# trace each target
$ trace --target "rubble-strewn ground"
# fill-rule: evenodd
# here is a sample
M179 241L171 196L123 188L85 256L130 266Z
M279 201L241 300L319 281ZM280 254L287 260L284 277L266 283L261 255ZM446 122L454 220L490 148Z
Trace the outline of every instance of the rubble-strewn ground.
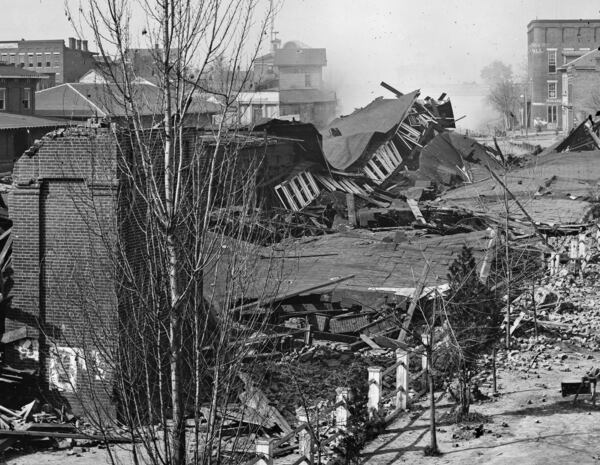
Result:
M536 311L540 324L536 338L531 317L515 331L511 350L500 350L497 359L499 396L491 395L490 359L482 376L482 392L489 394L489 400L475 403L472 408L477 420L467 424L454 424L450 413L454 403L444 394L438 392L438 442L442 457L424 457L423 450L429 443L429 404L426 398L416 404L363 450L361 464L390 465L397 463L426 464L506 464L510 463L541 464L600 463L600 442L596 439L600 429L600 406L593 406L589 395L582 395L575 406L572 397L562 398L560 391L561 381L578 379L593 367L600 367L600 340L597 331L600 326L600 264L588 264L583 276L575 276L564 271L537 284L536 301L546 305ZM364 372L365 367L374 363L387 364L382 358L336 351L326 347L316 347L298 357L288 368L295 367L297 386L287 386L277 365L265 364L265 390L286 415L291 416L293 407L283 408L301 392L312 399L325 384L332 388L340 384L340 368L348 383L352 385L350 371ZM13 465L40 464L94 465L108 463L107 449L79 444L72 447L61 444L60 450L53 450L49 441L42 448L10 452L5 463ZM130 445L112 447L121 464L133 463L127 451ZM531 316L531 305L527 298L515 300L513 316L524 310ZM288 457L276 460L276 464L292 463Z
M591 265L583 279L564 275L547 279L544 284L559 294L560 300L571 304L558 311L541 312L540 318L561 324L554 333L540 330L537 342L533 336L531 326L522 330L522 337L515 339L514 350L499 352L498 385L500 396L476 404L471 408L483 418L469 425L457 425L449 421L448 414L454 404L445 396L441 398L438 407L438 443L443 455L437 458L425 457L423 451L430 441L428 401L413 407L413 412L400 418L363 450L363 463L375 465L390 465L394 463L429 464L574 464L600 463L600 443L597 436L600 431L600 406L593 406L589 395L581 395L577 403L573 406L573 397L562 397L560 392L561 380L577 380L591 368L600 366L600 346L596 331L600 323L598 265ZM487 382L482 391L491 391Z

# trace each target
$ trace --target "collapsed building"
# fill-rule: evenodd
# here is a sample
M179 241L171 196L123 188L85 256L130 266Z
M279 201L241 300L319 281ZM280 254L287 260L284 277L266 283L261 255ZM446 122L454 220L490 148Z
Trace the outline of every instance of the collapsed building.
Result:
M502 292L504 280L493 275L498 244L523 242L518 254L538 265L554 252L533 237L577 233L597 216L594 202L586 194L600 174L585 167L597 152L548 155L520 168L508 170L504 154L454 131L452 106L446 95L420 100L418 91L404 95L394 90L397 98L377 100L347 116L338 118L321 132L308 123L273 120L226 137L225 144L235 147L239 172L255 172L253 202L227 202L227 212L208 225L217 245L214 259L204 271L203 290L208 303L220 312L234 315L238 324L253 331L253 339L244 342L260 352L266 343L279 354L314 340L358 350L365 347L393 348L406 347L401 332L419 318L414 306L448 287L448 268L464 247L472 248L480 280L495 279L494 286ZM17 160L8 201L11 229L12 302L6 310L3 335L4 363L14 368L36 370L40 384L74 412L82 412L82 399L102 399L108 414L114 414L117 406L109 388L110 368L103 365L102 357L81 357L86 350L95 351L95 339L82 340L80 335L92 332L106 341L115 332L113 327L128 318L127 306L116 289L103 237L116 237L115 219L126 220L119 192L125 182L118 168L120 146L127 145L117 128L98 125L59 130L49 134ZM242 239L228 237L227 221L238 214L266 230L279 221L282 233L264 241L246 233ZM195 127L188 128L183 149L216 145L215 135ZM223 274L235 265L243 248L244 285L232 292ZM288 218L303 214L306 223L293 232ZM132 233L125 236L135 252L142 239ZM90 319L89 309L103 321ZM103 234L89 229L92 222ZM492 173L501 173L502 184ZM522 257L514 266L525 266Z

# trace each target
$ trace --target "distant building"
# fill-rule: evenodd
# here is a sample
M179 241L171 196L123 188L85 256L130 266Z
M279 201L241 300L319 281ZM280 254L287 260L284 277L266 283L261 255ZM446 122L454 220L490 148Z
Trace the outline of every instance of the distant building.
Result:
M293 116L301 121L313 123L318 127L323 127L334 118L337 102L336 96L334 92L326 90L323 81L323 69L327 64L325 48L312 48L298 41L290 41L279 47L280 41L276 39L272 41L273 47L271 52L256 59L253 68L254 87L255 91L279 91L279 114Z
M600 52L596 49L575 58L558 68L561 74L562 92L562 102L564 119L563 128L567 131L577 126L581 123L590 115L594 116L600 108Z
M567 107L563 107L563 92L568 91L568 86L563 84L559 68L575 58L596 47L600 40L600 20L533 20L527 25L528 45L528 76L529 80L528 99L530 100L529 119L531 125L536 120L548 121L548 127L552 129L565 130L569 127Z
M261 120L268 119L279 118L280 112L279 92L275 91L266 91L262 92L240 92L237 97L236 101L238 105L239 124L245 126L259 124Z
M128 116L128 111L121 92L116 84L95 83L67 83L55 87L38 91L36 95L37 101L37 113L42 116L71 120L85 121L90 118L99 118L118 122ZM149 83L133 83L132 88L132 97L143 123L150 127L162 120L163 116L162 97L161 91L156 85ZM187 120L190 126L204 127L210 125L212 120L212 115L221 112L220 106L199 95L192 102L187 111Z
M35 112L35 89L38 82L48 78L26 69L6 64L0 64L0 172L5 173L12 170L14 161L38 138L49 131L65 124L56 121L34 116Z
M54 40L36 40L0 41L0 61L43 74L48 76L50 80L47 84L59 84L67 82L75 82L89 70L93 68L96 62L94 58L95 53L88 50L88 41L73 38L69 38L67 47L62 39Z

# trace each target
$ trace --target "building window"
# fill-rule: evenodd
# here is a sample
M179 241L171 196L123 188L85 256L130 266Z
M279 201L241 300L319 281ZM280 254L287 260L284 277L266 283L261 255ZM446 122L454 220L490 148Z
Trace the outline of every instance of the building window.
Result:
M15 64L16 62L16 58L15 54L10 54L9 61L10 64Z
M6 89L4 88L0 88L0 110L5 110L6 108Z
M311 75L309 74L305 74L305 87L310 87L312 86L311 79Z
M60 52L54 52L53 56L54 58L54 67L60 67Z
M549 50L547 51L548 55L548 72L551 73L556 73L557 55L557 51L555 50Z
M7 63L7 55L8 54L4 53L0 55L0 62Z
M52 65L52 61L51 57L52 57L51 53L45 53L45 66L47 67L51 67Z
M43 65L43 60L41 52L36 54L37 67L42 67Z
M557 105L549 105L547 108L547 119L548 123L552 124L553 123L557 123L557 109L558 109Z
M26 54L20 53L19 56L19 63L21 67L24 67L26 62L25 55Z
M30 109L31 101L31 92L30 88L24 88L23 91L23 99L22 101L24 110L25 109Z
M548 99L556 99L557 97L557 81L548 81Z
M33 67L34 65L34 57L33 53L29 53L28 56L28 67Z

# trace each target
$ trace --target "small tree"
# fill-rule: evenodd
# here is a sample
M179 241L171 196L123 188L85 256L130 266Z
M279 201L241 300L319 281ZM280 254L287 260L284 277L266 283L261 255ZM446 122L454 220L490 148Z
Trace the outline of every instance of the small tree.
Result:
M470 382L474 374L477 363L484 354L492 349L499 334L500 310L492 292L486 285L480 282L477 271L476 262L470 248L464 246L460 254L451 265L448 276L450 291L448 299L443 303L446 331L446 350L449 357L447 367L457 378L459 389L458 397L460 404L458 419L468 415L471 401L470 389Z
M514 78L511 66L498 61L494 61L489 65L483 68L481 72L481 77L489 87L489 92L487 98L490 104L502 115L505 131L512 127L512 122L519 106L519 86Z

